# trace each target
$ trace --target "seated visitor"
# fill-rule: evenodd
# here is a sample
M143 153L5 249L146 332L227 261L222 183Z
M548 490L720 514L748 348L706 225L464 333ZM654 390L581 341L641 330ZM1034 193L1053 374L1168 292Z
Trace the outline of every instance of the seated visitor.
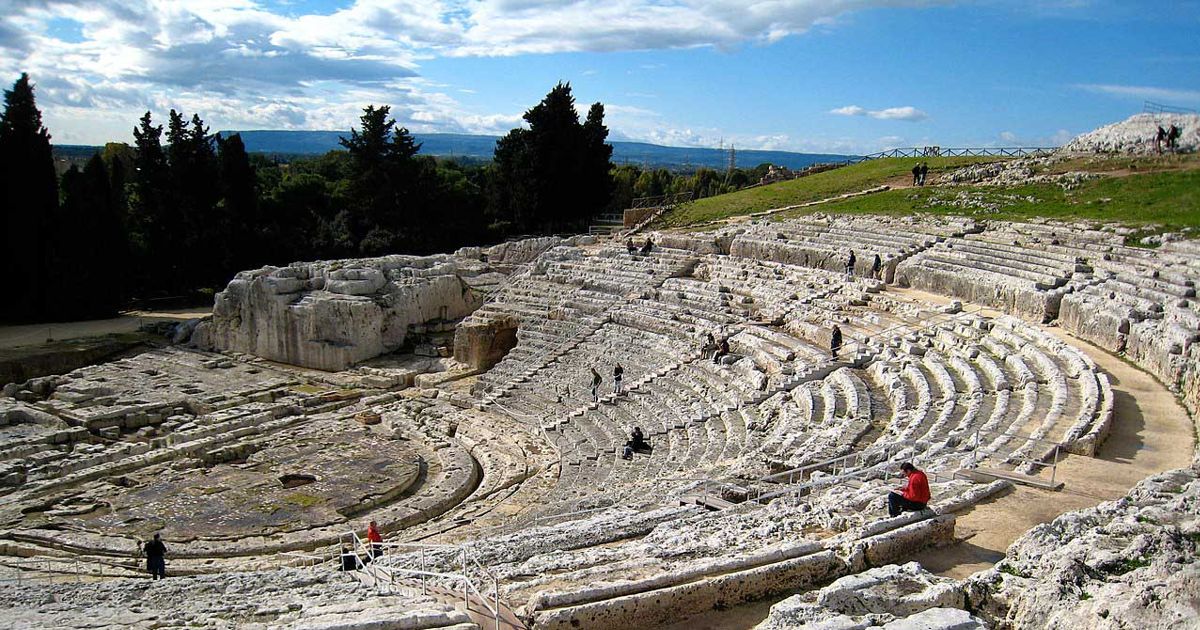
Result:
M635 427L632 433L629 445L635 452L648 452L652 450L652 447L646 441L643 433L640 427Z
M926 509L930 498L930 491L927 477L924 472L917 469L910 462L905 462L899 467L906 476L906 482L898 491L888 492L888 508L889 516L896 517L904 511L918 511Z
M718 363L720 359L730 353L730 348L728 338L723 338L717 348L713 351L712 360L713 363Z

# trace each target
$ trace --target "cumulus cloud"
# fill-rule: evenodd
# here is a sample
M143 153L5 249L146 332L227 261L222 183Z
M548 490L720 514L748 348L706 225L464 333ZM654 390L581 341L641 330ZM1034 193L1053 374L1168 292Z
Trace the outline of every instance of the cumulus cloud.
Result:
M850 12L879 7L919 7L945 3L951 0L574 0L352 0L333 12L304 14L304 9L266 0L208 0L199 3L174 0L5 0L0 15L0 77L28 70L36 81L48 124L102 140L128 136L129 123L118 128L92 124L82 110L96 109L95 121L134 120L143 110L166 104L212 104L198 111L217 127L251 123L343 129L356 122L358 109L369 102L391 104L404 123L433 130L481 131L520 117L510 112L467 112L448 94L455 86L432 87L420 79L421 63L437 57L492 56L572 52L629 51L766 44L832 23ZM915 108L890 108L861 114L883 119L918 120L926 115ZM65 22L71 25L69 37L51 26Z
M914 122L928 119L928 114L912 106L894 107L877 110L869 110L856 105L849 105L831 110L831 114L846 116L865 116L882 120L900 120Z

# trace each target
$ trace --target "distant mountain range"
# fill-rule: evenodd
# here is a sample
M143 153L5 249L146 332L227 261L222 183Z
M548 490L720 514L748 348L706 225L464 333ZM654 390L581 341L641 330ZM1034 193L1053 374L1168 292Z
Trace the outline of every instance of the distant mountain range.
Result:
M613 162L619 164L635 164L676 169L693 169L701 166L722 169L728 165L729 151L711 148L671 147L639 142L613 141ZM220 131L223 136L239 132L248 152L288 155L319 154L341 148L337 140L350 133L342 131L247 130L243 131ZM448 157L463 157L486 160L492 159L497 136L435 133L413 133L414 138L421 143L421 154ZM769 163L796 169L816 163L841 161L851 156L828 154L810 154L779 151L743 150L737 149L736 162L741 167L752 167L762 163Z
M714 148L674 147L639 142L613 141L613 162L617 164L632 164L675 170L693 170L700 167L723 169L728 165L729 151ZM225 137L239 132L248 152L278 155L317 155L341 148L338 138L348 136L349 132L325 131L250 130L218 132ZM463 157L478 160L491 160L498 136L461 134L415 133L414 138L421 143L421 154L443 157ZM767 163L799 169L818 163L839 162L854 156L737 149L736 164L743 169ZM60 163L59 170L65 170L70 163L82 163L103 147L87 145L53 145L54 152Z

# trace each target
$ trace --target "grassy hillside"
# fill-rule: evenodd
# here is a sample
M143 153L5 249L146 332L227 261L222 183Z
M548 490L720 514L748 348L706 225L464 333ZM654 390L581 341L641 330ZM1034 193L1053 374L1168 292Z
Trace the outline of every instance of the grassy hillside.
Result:
M992 158L956 157L952 158L896 158L873 160L793 180L698 200L685 205L663 217L661 227L677 227L818 200L870 188L898 179L909 178L913 165L922 161L929 162L930 179L939 173L970 164L997 161Z
M1088 181L1069 191L1052 184L1029 185L1009 188L991 187L933 187L921 189L894 190L821 206L809 211L903 215L919 213L964 215L1003 220L1016 220L1037 217L1117 222L1133 227L1161 226L1163 231L1176 231L1183 228L1200 229L1200 169L1139 174ZM799 216L800 212L787 211L773 216L780 218Z
M1038 169L1042 172L1088 171L1103 174L1102 178L1085 181L1068 191L1053 183L1011 187L975 186L908 188L888 191L771 215L778 220L818 212L905 215L919 213L960 215L1015 220L1039 217L1117 222L1133 227L1154 227L1153 231L1200 230L1200 156L1109 158L1080 158ZM809 177L700 200L682 207L667 216L661 222L664 227L679 227L812 201L890 183L906 182L914 159L875 160ZM972 162L993 161L976 158L929 159L932 180L934 175Z

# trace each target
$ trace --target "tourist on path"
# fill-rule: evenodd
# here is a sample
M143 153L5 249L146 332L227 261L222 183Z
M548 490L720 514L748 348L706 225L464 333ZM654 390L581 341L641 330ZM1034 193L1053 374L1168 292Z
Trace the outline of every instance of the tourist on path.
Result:
M619 394L623 393L622 381L623 377L623 367L618 363L614 368L613 372L614 384L614 393Z
M906 476L906 482L898 491L888 492L888 511L890 517L898 516L904 511L918 511L926 509L930 498L930 491L926 474L916 468L913 464L906 462L899 467Z
M1158 125L1155 140L1156 151L1158 154L1162 154L1163 144L1167 137L1167 131L1160 125Z
M373 559L383 555L383 539L378 527L377 522L373 520L368 523L367 537L369 545L369 556Z
M1174 124L1168 128L1166 139L1168 148L1173 152L1178 149L1177 142L1182 134L1182 130Z
M881 257L877 252L874 256L871 269L871 276L873 279L880 280L881 279L882 261Z
M856 257L855 253L852 249L846 262L846 274L851 276L854 274L854 270L856 262Z
M832 327L830 347L831 358L836 360L842 345L843 339L842 333L840 329L836 324Z
M920 173L920 163L916 163L911 170L911 172L913 177L912 186L916 187L919 183Z
M926 183L928 172L928 167L927 163L921 163L920 167L919 178L919 185L923 187Z
M594 402L599 403L599 388L602 382L602 378L595 368L591 368L592 376L591 391Z
M152 576L156 580L165 578L165 558L166 548L164 543L162 542L160 533L155 533L152 540L145 543L142 547L142 551L146 558L147 570Z

